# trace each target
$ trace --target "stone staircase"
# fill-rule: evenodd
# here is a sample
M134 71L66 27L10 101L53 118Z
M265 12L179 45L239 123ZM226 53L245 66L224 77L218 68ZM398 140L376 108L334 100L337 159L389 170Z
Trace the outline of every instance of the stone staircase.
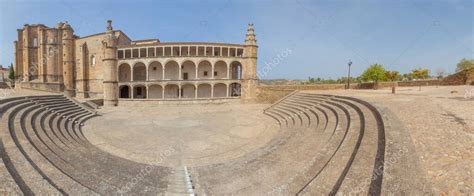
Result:
M82 107L65 97L58 95L45 96L19 97L0 100L0 110L1 114L0 127L0 154L2 166L0 170L0 190L10 193L21 193L26 195L37 194L49 195L54 194L92 195L107 194L164 194L168 183L166 177L170 172L169 168L136 163L107 153L92 145L84 136L82 132L82 127L87 120L97 116L96 113Z
M213 195L332 195L343 194L380 195L382 191L382 182L384 178L385 140L385 126L381 116L375 107L365 101L349 97L304 93L293 93L265 110L264 113L274 120L280 129L276 136L264 146L241 157L216 164L203 166L191 167L182 166L174 168L142 164L112 155L99 149L90 143L84 135L82 128L87 121L98 116L94 109L87 108L69 98L59 95L16 97L0 100L0 193L32 195L34 194L83 195Z
M365 194L380 194L383 176L383 165L385 141L384 130L384 125L379 113L373 106L364 101L348 97L301 93L294 93L264 111L280 125L280 133L266 146L239 159L224 163L193 168L198 178L199 191L209 195L218 194L267 195L306 195Z

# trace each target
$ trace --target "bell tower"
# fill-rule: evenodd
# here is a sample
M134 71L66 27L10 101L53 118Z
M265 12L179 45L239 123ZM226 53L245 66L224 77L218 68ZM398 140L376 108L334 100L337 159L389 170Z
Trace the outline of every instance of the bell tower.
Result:
M118 102L118 90L117 67L117 39L115 36L112 25L112 21L108 19L107 24L107 29L105 38L102 42L103 46L104 57L103 62L103 90L104 106L106 107L117 106Z
M248 24L247 32L244 46L243 61L242 79L241 90L242 102L254 102L256 98L257 94L257 87L258 81L257 74L257 49L258 49L256 37L253 24Z

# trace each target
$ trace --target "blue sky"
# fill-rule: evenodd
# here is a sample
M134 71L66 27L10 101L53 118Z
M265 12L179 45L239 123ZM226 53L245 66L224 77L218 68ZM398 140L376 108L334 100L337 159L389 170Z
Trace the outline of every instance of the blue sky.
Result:
M74 27L76 36L84 36L105 31L106 19L112 19L114 28L122 30L133 40L159 38L162 42L175 41L193 41L243 43L248 22L254 23L259 47L258 69L262 69L265 64L279 59L279 63L275 65L264 78L269 79L281 78L296 79L306 79L310 77L336 78L347 74L347 63L349 59L353 61L352 73L358 75L371 64L376 63L383 64L387 69L399 71L403 73L419 67L431 69L434 75L440 68L449 73L454 72L456 63L462 58L474 58L474 6L472 0L315 0L184 0L164 1L142 0L126 1L118 0L110 1L88 0L80 1L58 0L0 0L0 64L9 65L13 60L13 42L17 37L16 29L20 28L26 23L42 23L48 26L54 26L60 21L67 21ZM291 49L291 54L284 58L278 56Z

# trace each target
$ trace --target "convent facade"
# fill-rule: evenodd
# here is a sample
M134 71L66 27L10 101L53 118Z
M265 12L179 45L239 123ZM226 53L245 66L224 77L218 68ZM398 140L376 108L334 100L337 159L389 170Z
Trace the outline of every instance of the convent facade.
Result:
M23 29L18 29L18 41L15 41L15 78L18 88L23 88L57 92L63 92L68 96L84 98L104 98L104 106L116 106L122 101L161 100L166 101L232 99L239 99L245 102L252 102L256 97L256 86L258 81L256 72L257 56L257 46L253 26L249 24L244 44L207 43L199 42L162 42L156 39L132 41L126 34L119 30L114 30L109 19L106 32L83 37L76 36L72 27L67 22L58 24L54 29L41 24L33 25L24 25Z

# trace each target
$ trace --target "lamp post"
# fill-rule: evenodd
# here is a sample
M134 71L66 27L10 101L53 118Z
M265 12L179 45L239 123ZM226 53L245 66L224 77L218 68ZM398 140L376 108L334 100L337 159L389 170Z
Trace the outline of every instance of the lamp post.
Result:
M351 59L350 61L349 59L348 66L348 72L347 85L347 89L350 89L350 70L352 63Z

